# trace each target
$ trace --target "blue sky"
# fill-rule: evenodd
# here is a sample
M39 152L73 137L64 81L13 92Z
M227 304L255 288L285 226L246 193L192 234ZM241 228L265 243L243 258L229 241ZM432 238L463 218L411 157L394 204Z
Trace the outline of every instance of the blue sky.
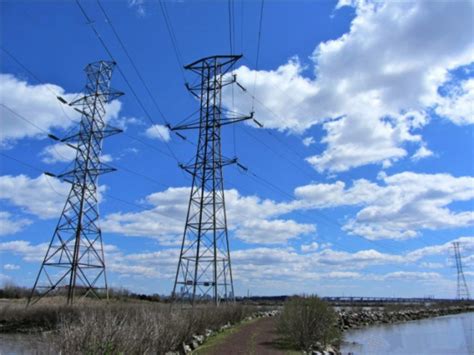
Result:
M323 295L435 296L454 297L456 282L451 241L461 241L467 279L472 286L474 258L473 215L474 181L473 142L474 58L473 1L440 2L416 1L389 3L382 1L265 1L258 68L256 62L261 1L234 1L234 51L245 55L233 71L248 92L225 90L224 105L246 114L253 108L264 129L249 123L227 128L223 134L223 155L237 157L250 171L246 173L233 166L224 171L236 294L270 294L317 293ZM0 281L30 286L33 282L68 191L67 185L44 175L40 171L62 172L68 165L72 152L46 138L45 133L17 117L10 108L44 130L60 136L76 126L77 118L67 107L62 109L52 93L58 93L69 99L81 91L85 82L83 69L87 63L109 58L75 2L2 1L1 6L0 143ZM167 154L170 148L182 163L193 157L195 148L165 129L163 120L109 26L96 1L82 1L82 5L157 126L152 125L117 70L111 83L127 94L108 106L108 120L125 129L125 134L112 137L104 143L104 156L118 171L100 178L103 200L100 207L110 283L140 292L169 294L183 228L190 181ZM175 124L198 108L198 103L188 95L158 1L101 1L167 121ZM164 1L184 65L207 55L229 53L228 1ZM185 80L192 82L197 78L185 72ZM195 142L196 131L186 135Z

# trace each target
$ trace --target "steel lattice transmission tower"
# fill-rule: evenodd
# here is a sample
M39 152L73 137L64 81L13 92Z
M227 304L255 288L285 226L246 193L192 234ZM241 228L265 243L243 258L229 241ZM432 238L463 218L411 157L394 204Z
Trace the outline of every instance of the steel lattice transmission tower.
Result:
M227 125L251 119L254 115L242 116L221 107L222 87L235 83L235 76L227 74L234 64L240 59L242 55L221 55L203 58L184 67L199 75L201 80L196 86L187 86L188 90L200 100L200 112L199 119L172 127L173 131L182 130L199 129L198 142L196 155L192 163L180 166L192 175L192 184L182 245L172 294L175 299L189 300L193 303L197 300L213 300L215 304L234 299L234 293L228 235L222 168L227 165L237 163L237 159L223 158L221 150L221 127Z
M470 299L470 296L467 284L465 278L463 270L462 261L460 250L460 243L458 242L453 242L454 253L457 271L457 298L460 299Z
M103 139L122 131L105 123L106 104L124 94L110 88L110 83L115 63L107 61L99 61L86 66L85 71L87 78L84 95L68 104L82 115L78 132L63 139L50 135L52 139L61 141L77 151L73 169L60 175L46 174L57 177L71 184L71 188L32 290L28 304L34 304L47 294L66 294L68 304L73 304L75 296L108 296L105 262L101 230L99 226L98 193L98 176L116 170L101 162L101 156ZM63 98L57 97L61 102L67 103Z

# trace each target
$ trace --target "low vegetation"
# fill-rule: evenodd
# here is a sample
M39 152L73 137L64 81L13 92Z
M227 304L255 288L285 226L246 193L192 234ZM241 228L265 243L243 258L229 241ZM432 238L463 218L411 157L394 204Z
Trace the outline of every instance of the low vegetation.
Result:
M240 321L250 313L252 309L239 305L222 305L218 307L207 305L198 305L193 309L183 306L172 306L164 303L138 301L132 302L96 302L89 301L72 307L61 306L50 304L38 304L32 307L25 308L23 303L16 303L0 306L0 332L12 331L35 332L49 331L49 341L52 345L54 351L66 354L139 354L148 353L163 354L168 351L179 349L182 343L189 340L193 334L203 334L207 328L215 330L227 323L235 323Z
M292 348L300 350L323 350L328 345L334 345L340 342L341 335L340 331L337 327L337 316L332 307L326 302L315 296L308 296L306 297L294 297L287 300L284 305L278 324L278 330L282 338L286 345Z
M126 302L136 300L141 300L155 302L166 302L170 299L156 294L151 295L134 293L124 288L109 288L108 293L108 297L112 300L120 300ZM0 288L0 299L24 299L30 297L31 293L31 289L26 287L20 286L10 282L5 282ZM55 295L59 295L66 296L67 292L67 289L55 291ZM80 295L82 290L78 287L76 290L76 295ZM106 294L102 294L101 297L106 298ZM38 293L34 293L34 296L38 296ZM84 289L83 293L86 293Z
M19 286L11 282L5 282L0 289L0 299L15 299L26 298L30 296L31 290L32 289L20 286Z
M57 345L58 350L68 354L85 353L117 353L132 354L155 353L161 354L177 348L195 333L202 333L207 329L216 329L228 322L239 322L244 316L245 312L242 306L226 305L219 307L201 306L194 309L173 309L168 306L139 304L137 305L121 305L81 309L77 321L68 320L60 322L58 330Z

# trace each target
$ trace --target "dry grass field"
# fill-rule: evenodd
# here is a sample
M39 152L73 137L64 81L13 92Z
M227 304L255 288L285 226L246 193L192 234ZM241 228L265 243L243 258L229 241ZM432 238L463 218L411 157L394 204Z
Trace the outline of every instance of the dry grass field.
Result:
M54 350L67 354L92 353L110 354L114 353L137 354L151 353L160 354L177 349L194 334L202 334L207 329L217 329L227 323L237 323L256 309L248 306L224 304L218 307L207 305L200 305L193 307L151 302L135 301L114 301L106 302L87 300L72 307L64 306L64 298L48 298L42 303L26 308L24 299L0 301L0 332L25 332L46 333Z

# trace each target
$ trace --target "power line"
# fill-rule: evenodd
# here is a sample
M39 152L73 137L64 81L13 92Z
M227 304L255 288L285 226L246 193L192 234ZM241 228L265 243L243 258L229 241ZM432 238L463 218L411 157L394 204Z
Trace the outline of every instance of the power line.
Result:
M138 212L145 212L150 211L150 209L142 208L144 207L133 202L128 201L118 197L110 195L111 194L102 194L105 196L112 199L136 208ZM153 213L157 213L156 214L176 221L182 223L182 219L171 216L158 211L159 210L153 209Z
M249 170L247 176L251 177L255 181L263 185L269 186L272 190L276 191L282 195L293 199L293 196L284 190L253 172ZM13 157L9 156L2 152L0 152L1 155L6 157L19 163L32 169L42 173L45 171L30 164ZM318 214L324 218L329 222L334 225L341 227L343 226L338 222L323 214L319 212ZM308 217L296 211L291 211L294 213L308 220ZM119 199L108 194L105 196L109 196L114 199ZM125 203L134 205L134 204L125 200ZM368 240L364 238L364 240L375 243L375 242ZM147 210L140 207L143 211ZM326 240L330 242L335 242L330 240ZM147 177L147 179L154 180L152 179ZM139 173L133 172L135 174ZM161 183L157 183L161 185ZM337 244L337 242L334 243Z
M165 21L166 28L171 41L175 56L184 82L187 82L185 73L183 68L184 68L182 56L177 43L177 40L173 26L167 10L166 5L162 0L158 1L160 8L161 12Z
M18 65L24 70L39 83L44 83L44 81L42 80L17 59L14 55L1 45L1 49ZM58 102L57 103L65 116L69 119L73 121L73 120L67 113L64 109L62 104ZM50 86L45 84L44 87L49 91L56 97L58 96L58 93L54 92Z
M101 195L123 203L132 206L136 207L140 211L149 211L151 210L144 207L135 203L118 197L107 193L102 192ZM30 164L24 161L6 154L0 150L0 155L16 162L19 164L27 167L43 174L44 170L36 166ZM183 220L167 215L156 210L153 210L153 213L181 222ZM51 189L57 194L63 197L66 196L59 192L52 186L48 180L46 180Z
M42 84L50 91L56 100L58 94L51 89L49 85L44 84L45 82L42 80L34 73L28 68L16 57L13 54L2 47L2 50L16 63L40 84ZM122 134L132 140L139 142L144 145L172 159L174 159L172 155L164 151L153 145L148 143L141 139L131 135L124 131ZM13 108L8 107L8 109L14 113L18 117L22 119L35 126L33 122L12 109ZM73 122L78 122L73 119L64 111L63 107L64 105L57 101L63 112L68 119ZM51 133L39 127L35 127L47 134ZM71 106L65 106L69 108ZM188 143L193 143L188 141Z
M278 137L272 134L272 132L265 130L269 135L271 135L274 139L278 141L287 148L300 158L304 160L305 158L301 155L293 148L285 142L283 141ZM258 103L277 118L280 119L284 119L273 110L266 105L254 95L249 94L248 91L243 91L246 93L251 96L253 100L257 101L257 103Z
M285 156L277 152L270 146L260 140L248 131L243 128L244 133L245 133L251 137L260 144L264 146L274 154L281 158L287 160L290 164L296 168L309 178L313 178L309 174L304 171L299 167L291 160ZM264 131L288 150L303 160L306 158L303 157L287 143L270 131L266 130ZM249 94L245 89L244 92L251 96L253 98L276 117L282 119L282 118L253 95ZM417 241L425 246L430 246L421 239L417 239ZM356 179L351 173L347 172L346 173L355 180ZM314 175L315 173L311 168L310 170ZM260 124L262 128L264 126ZM438 239L440 242L442 240Z
M174 157L170 154L160 149L153 145L148 143L145 141L141 139L131 135L124 131L122 134L130 139L138 142L145 146L149 147L149 148L154 150L172 159L174 159Z
M273 153L276 156L285 160L295 168L298 170L307 177L311 179L314 177L310 175L295 163L293 160L289 159L284 155L280 153L279 153L269 145L264 142L258 138L246 128L241 128L241 129L244 133L263 146Z
M261 43L262 24L263 22L264 2L264 1L265 0L261 0L260 15L259 23L258 36L257 46L256 63L254 79L253 92L255 96L255 94L257 77L257 74L259 66L260 51ZM252 113L254 110L254 100L252 103Z
M40 127L24 116L13 110L13 109L2 103L0 105L11 112L17 117L22 120L26 122L47 135L50 133L46 130ZM264 146L278 156L288 161L293 166L309 177L311 177L308 175L297 166L293 162L282 155L273 150L270 146L261 141L252 134L244 130L245 133ZM173 158L173 157L165 152L160 150L154 146L142 140L132 136L128 134L124 134L131 139L135 140L151 148L168 157ZM122 167L121 169L137 176L139 176L147 180L151 181L157 185L161 186L165 186L165 185L155 180L140 173L132 171L131 169L124 168ZM20 62L9 52L2 48L10 57L26 71L38 81L41 81L36 75ZM282 192L279 188L274 185L273 184L272 189ZM417 239L426 246L429 246L425 242L420 239ZM284 195L289 196L293 198L289 193L283 192ZM55 95L54 91L49 90ZM260 177L255 176L257 179ZM271 135L275 138L277 137ZM259 178L262 180L263 178Z
M141 177L155 184L166 188L167 186L160 182L150 177L138 172L132 170L123 166L120 166L115 162L110 165L112 165L131 174ZM1 106L8 110L20 119L31 125L40 131L48 135L50 135L48 131L38 126L30 120L25 117L17 112L6 105L0 102L0 106ZM131 136L129 137L136 140L144 144L148 144ZM160 151L159 152L166 155L170 157L166 152ZM65 158L65 157L56 150L59 156ZM155 147L150 145L151 148L156 149Z
M31 169L39 172L44 175L44 170L40 169L39 168L25 162L1 152L0 151L0 155L16 162ZM66 195L61 193L56 190L49 180L49 176L45 174L47 178L45 179L50 188L57 194L61 196L62 197L66 197Z
M41 173L44 173L44 170L34 166L30 164L20 160L16 158L6 154L4 152L0 151L0 155L2 155L2 156L12 160L33 170L37 171Z
M288 193L274 184L254 173L255 172L250 172L251 176L254 180L258 180L258 182L265 184L269 186L274 190L287 197L293 199L293 196ZM148 176L138 172L132 170L123 166L118 165L117 163L112 163L112 165L122 170L132 174L143 178L153 183L162 187L167 188L166 185ZM338 225L336 226L343 227L340 223L331 219L327 216L321 213L318 213L328 221L333 224ZM42 130L46 133L48 132Z
M39 77L28 68L16 57L10 52L3 47L2 46L2 50L18 65L24 70L40 84L44 83ZM148 143L144 141L125 132L122 132L125 136L142 144L176 161L175 157L172 155L163 151L155 146ZM49 134L48 131L38 126L30 120L24 116L13 110L13 109L2 104L5 108L12 112L15 116L30 124L45 134ZM58 97L58 93L54 92L48 85L44 85L52 94L55 98ZM63 112L67 118L73 122L76 122L63 110L63 105L58 102ZM53 144L53 147L60 156L62 156L56 149L56 148ZM186 141L190 144L193 142Z
M287 197L294 198L290 194L276 186L274 184L252 172L250 172L251 176L268 185L273 189L286 196ZM0 103L0 105L4 107L14 114L19 118L35 127L46 134L49 134L46 130L41 128L25 117L21 115L4 104ZM140 176L161 186L165 186L165 185L149 177L137 172L127 168L117 166L117 164L112 164L123 170L135 175ZM334 223L341 227L343 226L337 222L330 221ZM329 217L323 216L327 219Z
M40 131L48 135L49 133L48 131L40 127L33 122L22 115L18 113L12 109L8 106L2 103L0 103L0 105L12 113L17 117L22 120L31 125Z
M255 92L255 81L254 84L254 94L249 93L249 91L244 89L244 93L248 95L252 100L252 111L254 108L255 101L276 118L280 120L285 120L282 117L256 97ZM264 132L270 136L287 150L302 160L307 160L299 152L272 132L268 130ZM265 146L275 154L284 159L288 161L291 165L295 166L295 163L291 160L273 150L273 149L259 140L253 136L256 141ZM309 169L306 165L304 165L316 178L317 176L313 169ZM298 167L297 169L303 172L307 176L311 178L308 174ZM260 127L263 128L263 124L259 124ZM285 94L282 90L281 92ZM249 135L251 134L245 132ZM257 72L257 68L255 72ZM255 76L256 79L256 73Z
M282 145L284 145L286 149L290 151L301 159L305 161L305 157L304 157L292 147L287 143L282 140L271 132L272 131L265 130L265 132L271 136ZM269 112L275 117L281 120L285 120L283 118L273 110L266 105L259 99L254 95L256 94L250 94L247 89L242 91L246 94L249 95L252 100L255 101L259 104ZM262 124L259 125L263 128Z
M269 186L272 190L276 191L282 195L288 198L293 199L294 197L289 193L273 183L262 177L258 175L249 169L247 172L251 178L255 181L259 182L261 184ZM318 211L317 213L327 221L332 224L338 227L342 227L344 226L335 220Z
M2 103L0 103L0 105L9 111L16 117L31 125L31 126L35 128L39 131L49 136L50 135L48 131L40 127L33 122L17 112L8 106ZM65 157L57 150L55 145L52 145L53 148L58 156L60 156L64 159Z
M113 32L121 47L125 53L138 77L143 85L165 124L168 124L164 115L154 96L152 94L148 86L142 76L137 66L128 51L124 43L115 28L110 17L108 15L105 9L101 4L100 0L96 0L98 5L105 17L107 22L111 28Z
M124 204L135 208L137 212L150 211L142 206L135 203L106 193L101 193L106 197ZM39 168L18 159L10 156L0 151L0 155L1 155L14 161L31 169L42 173L44 171ZM351 253L355 252L354 251L347 249L345 245L333 240L331 240L326 237L322 235L318 235L318 237L330 243L338 246L344 251ZM153 213L172 219L176 221L182 222L182 220L172 216L161 213L155 209ZM47 178L48 185L57 195L65 196L58 192L51 184ZM295 213L307 219L308 217L298 213Z
M266 186L286 197L292 199L294 199L293 195L271 182L255 173L247 167L246 168L245 173L255 181L259 183L264 186ZM315 209L311 209L316 213L330 223L341 228L345 227L342 224L326 215L320 211ZM364 237L354 234L354 236L367 242L373 244L373 245L386 250L392 251L385 246L378 243L373 240L364 238ZM300 213L296 211L291 212L298 214L304 218L308 218Z
M152 128L156 129L157 133L162 139L170 153L178 164L179 160L164 137L163 136L156 125L156 122L152 118L148 111L143 104L119 65L117 63L116 67L139 105L147 118L152 124ZM91 28L101 44L111 59L116 63L114 57L105 42L96 29L93 23L78 0L76 2L82 13L86 19L88 24Z
M258 175L252 171L248 170L249 175L252 179L265 185L270 186L270 188L291 199L293 199L292 195L269 181ZM167 187L165 185L149 177L137 172L127 168L117 166L117 164L112 164L130 173L141 177L153 182L158 185ZM6 108L13 113L23 120L30 124L34 126L48 135L48 132L40 127L36 125L25 117L21 115L14 111L4 104L0 103L0 105ZM320 212L317 213L331 223L339 227L343 227L343 225ZM369 240L367 239L364 238L364 240Z
M234 52L234 33L235 29L234 20L234 1L232 0L228 0L227 4L228 10L228 22L229 36L230 54L232 55Z
M257 68L258 66L258 59L260 46L260 42L261 26L262 20L263 6L264 0L262 0L261 16L260 21L259 39L258 49L257 54ZM90 20L86 14L86 19ZM270 134L271 134L271 132L267 132ZM255 83L254 86L255 88ZM161 1L160 2L161 4ZM109 53L110 55L110 52ZM123 74L122 75L123 77ZM125 77L124 78L125 80ZM254 97L255 99L255 96Z
M115 162L114 161L111 165L116 167L120 169L136 176L140 177L153 183L154 184L164 188L168 188L168 186L148 176L130 169L121 165L119 165Z
M233 144L233 148L234 156L237 156L237 145L236 128L234 124L232 127L232 132L233 138L232 140ZM232 111L236 112L235 111L235 110L234 91L234 86L233 84L231 88L232 94Z
M336 241L328 239L327 237L320 235L318 235L318 237L329 243L333 244L338 246L343 250L350 252L346 247L346 246ZM240 186L238 187L228 179L225 180L232 185L237 189L241 191L245 191L250 194L251 193L249 189L243 188ZM301 217L305 218L308 222L313 223L315 222L313 220L309 220L308 217L296 211L291 211L291 212L296 214Z
M271 189L286 197L293 199L293 196L281 188L270 182L252 171L248 170L249 174L245 174L261 185ZM43 173L43 170L35 166L1 152L0 155L8 158L20 164L39 172ZM128 205L134 206L141 211L150 211L146 209L134 203L109 194L103 194L103 195ZM319 234L319 237L330 243L337 245L342 249L348 251L344 245L334 240L329 239ZM317 213L331 223L339 227L343 227L340 223L319 212ZM313 220L296 210L290 211L314 224ZM131 171L130 172L136 175L140 175L148 180L153 181L158 184L164 186L166 186L149 177L142 174ZM378 244L374 241L357 236L365 241L373 244L378 247L387 250L387 248ZM51 188L59 195L64 196L60 193L48 182ZM177 220L178 219L162 214L161 215ZM388 250L388 251L397 253L396 251ZM238 188L242 190L242 187Z
M234 52L235 42L235 15L234 0L228 0L227 4L228 4L228 20L229 36L230 52L231 56ZM234 156L238 155L237 154L236 141L236 129L234 124L232 128L232 132L233 140L232 138ZM232 111L235 111L235 98L234 85L231 86L232 106ZM233 69L231 74L233 76Z
M261 177L252 171L249 170L250 176L261 183L265 184L269 186L274 190L292 199L294 199L292 195L265 179ZM46 134L49 132L40 127L22 115L0 102L1 107L2 106L14 114L19 118L33 126ZM165 185L151 178L140 173L139 173L127 168L121 167L120 168L128 172L146 179L153 182L158 185L167 187ZM319 212L320 215L330 222L340 227L344 227L340 223L331 219L327 216ZM272 149L267 145L263 143L267 148ZM364 240L369 241L369 240L364 238ZM253 137L256 139L255 136L251 135ZM10 157L11 159L18 160ZM40 171L40 169L35 169ZM144 143L143 141L140 142ZM28 166L32 167L31 165Z
M240 0L240 5L241 3L240 10L240 43L241 53L245 52L244 51L244 44L243 46L244 40L243 42L244 34L244 0Z

